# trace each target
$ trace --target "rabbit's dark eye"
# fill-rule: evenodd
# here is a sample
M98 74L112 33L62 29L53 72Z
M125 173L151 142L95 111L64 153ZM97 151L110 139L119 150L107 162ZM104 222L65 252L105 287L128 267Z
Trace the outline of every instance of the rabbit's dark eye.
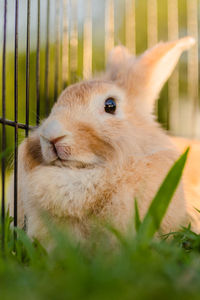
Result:
M114 114L116 109L116 103L114 99L115 98L109 98L105 100L104 106L105 112L112 114Z

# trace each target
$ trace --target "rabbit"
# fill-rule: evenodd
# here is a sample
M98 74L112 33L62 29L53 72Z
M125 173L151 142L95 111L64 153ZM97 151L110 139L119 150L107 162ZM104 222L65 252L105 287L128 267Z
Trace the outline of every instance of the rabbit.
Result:
M168 136L155 120L153 115L154 105L162 87L172 72L182 52L190 48L195 42L192 37L187 37L171 42L161 42L138 57L134 58L124 46L117 46L110 52L105 73L98 78L74 84L68 87L63 91L54 105L48 118L23 141L19 148L18 205L18 225L23 227L25 214L27 222L27 232L30 237L35 237L42 241L46 238L48 230L42 216L43 212L47 213L49 219L67 228L79 239L88 239L93 223L97 219L103 222L109 222L121 232L127 232L133 222L134 214L134 199L137 199L141 219L145 216L152 199L171 167L180 154L175 140ZM198 232L198 215L194 217L195 211L192 204L187 202L184 182L180 182L160 227L160 233L166 233L179 229L181 225L186 225L193 220L195 228ZM9 204L11 213L13 210L12 182Z

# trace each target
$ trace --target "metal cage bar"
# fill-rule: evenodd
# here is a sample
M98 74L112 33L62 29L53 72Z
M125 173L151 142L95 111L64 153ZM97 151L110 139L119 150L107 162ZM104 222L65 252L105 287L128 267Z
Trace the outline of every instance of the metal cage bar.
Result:
M37 5L37 10L38 8L37 15L37 44L36 49L37 47L36 54L36 124L39 125L40 117L40 0L38 0Z
M5 229L5 175L6 167L4 154L6 149L6 126L5 122L6 112L6 42L7 22L7 0L5 0L4 3L4 13L3 34L3 42L2 63L2 122L2 153L1 166L2 186L2 198L1 202L2 232L2 249L4 250Z
M14 215L14 226L17 226L17 212L18 204L17 206L18 188L18 0L16 0L15 3L15 45L14 64L14 99L15 117L14 115L15 125L14 144L15 144L14 157Z
M26 48L26 122L25 122L27 127L25 131L26 136L28 136L29 130L28 131L29 121L29 97L30 73L30 0L27 0L27 31Z

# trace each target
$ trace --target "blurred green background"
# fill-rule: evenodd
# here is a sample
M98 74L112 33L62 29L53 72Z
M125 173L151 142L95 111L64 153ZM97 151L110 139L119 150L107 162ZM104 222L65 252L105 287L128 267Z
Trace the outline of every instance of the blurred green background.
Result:
M100 1L96 0L49 0L49 54L48 91L45 91L45 77L48 0L41 0L40 5L40 119L45 118L46 94L51 106L55 100L55 90L57 85L58 95L64 87L72 82L86 78L85 73L90 59L93 74L104 69L106 53L105 48L113 45L122 44L127 45L136 55L141 53L150 46L161 40L166 40L191 34L198 39L200 0L104 0ZM198 101L199 81L198 77L199 63L198 59L199 53L198 42L190 54L184 53L176 70L171 83L165 85L155 109L159 121L164 128L168 129L174 134L198 137L200 128L199 123ZM27 0L19 0L19 32L18 39L19 43L18 62L18 122L25 123L26 81L26 45L27 23ZM8 0L7 16L6 85L6 118L14 121L14 47L15 15L15 1ZM36 89L36 65L38 1L30 0L30 85L29 94L30 108L29 113L30 125L36 126L36 104L37 100ZM0 70L2 70L3 22L4 1L0 0ZM6 126L6 139L8 147L14 147L14 128ZM24 137L24 130L19 130L19 143ZM2 72L0 72L0 91L2 91ZM0 114L2 117L2 111L0 106ZM0 98L2 103L2 92Z

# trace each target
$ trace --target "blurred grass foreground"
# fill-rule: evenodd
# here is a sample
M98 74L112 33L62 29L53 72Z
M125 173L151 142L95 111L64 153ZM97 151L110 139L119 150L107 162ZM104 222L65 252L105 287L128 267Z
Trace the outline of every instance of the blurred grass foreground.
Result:
M90 78L92 74L104 69L106 57L109 51L114 45L125 44L135 56L141 53L161 40L175 39L189 34L196 38L197 44L190 52L183 55L179 64L173 75L163 90L155 110L162 125L174 134L193 137L199 137L200 133L199 118L199 101L198 97L199 85L198 73L199 67L198 33L199 25L199 0L128 0L124 1L118 0L107 0L103 1L93 0L58 0L30 1L30 33L29 82L27 82L26 72L27 56L26 52L27 44L27 0L19 0L18 43L18 123L25 123L26 100L29 99L29 124L35 126L37 118L35 113L38 109L40 120L48 114L51 107L64 87L78 80ZM6 118L14 121L14 63L15 31L15 1L7 1L7 32L6 55ZM0 70L2 67L3 23L4 1L0 0L0 7ZM12 148L14 141L14 129L6 125L7 146ZM24 138L24 131L19 129L20 135L19 142ZM2 90L2 75L0 71L0 90ZM29 89L27 94L25 89L29 84ZM38 3L40 7L40 11L38 16ZM39 42L39 52L36 51ZM39 59L39 63L37 67L37 59ZM0 96L2 102L2 92ZM36 103L40 103L38 108Z
M200 287L200 236L191 231L189 226L177 232L166 235L160 241L153 239L153 235L157 231L181 176L187 156L188 149L172 167L154 198L143 221L140 220L139 211L135 215L135 225L136 233L133 237L134 228L131 228L131 235L123 236L113 228L107 227L107 232L102 234L95 230L86 243L77 244L68 233L60 230L51 223L47 224L53 245L47 252L39 242L30 240L23 230L15 229L15 234L18 238L13 240L13 230L10 226L12 219L7 216L5 224L5 237L4 244L2 244L2 229L0 225L0 244L1 248L0 255L0 297L5 300L18 299L93 299L134 299L138 300L149 299L199 299ZM161 197L163 201L161 207L159 204ZM171 236L170 240L166 239Z

